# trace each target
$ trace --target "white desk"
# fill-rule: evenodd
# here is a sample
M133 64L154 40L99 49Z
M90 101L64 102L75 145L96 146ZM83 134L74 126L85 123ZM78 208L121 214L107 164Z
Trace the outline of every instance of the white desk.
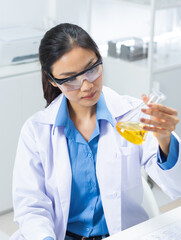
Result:
M178 231L176 236L169 237L168 239L172 240L181 240L181 206L170 211L160 215L156 217L127 229L105 239L108 240L141 240L145 240L150 239L150 240L154 239L163 240L159 235L158 232L162 235L163 230L165 235L166 231L165 230L169 231L169 228L174 230L174 226L177 231L179 227L179 234ZM174 234L173 232L172 235Z

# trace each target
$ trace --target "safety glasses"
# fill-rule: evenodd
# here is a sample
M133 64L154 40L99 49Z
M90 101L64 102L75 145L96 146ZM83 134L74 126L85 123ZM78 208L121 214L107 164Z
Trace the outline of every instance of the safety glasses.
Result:
M60 85L61 85L61 88L65 91L70 91L79 89L82 85L83 81L86 80L90 82L92 82L96 80L100 75L101 77L102 71L102 60L100 59L98 59L95 64L94 64L89 68L73 76L67 78L61 79L54 78L52 74L50 73L48 73L49 77L55 82Z

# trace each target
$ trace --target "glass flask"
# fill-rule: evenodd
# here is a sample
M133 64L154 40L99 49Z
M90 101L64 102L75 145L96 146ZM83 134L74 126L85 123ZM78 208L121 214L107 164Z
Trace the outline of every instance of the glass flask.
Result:
M149 115L145 114L142 112L141 111L142 108L148 108L147 105L148 104L152 102L153 103L161 103L166 97L164 94L159 91L155 89L152 89L152 92L149 94L148 99L149 99L147 103L145 103L143 102L132 110L130 111L122 117L120 121L116 124L116 128L120 135L132 143L139 145L143 144L146 138L146 136L148 132L143 129L143 125L147 125L140 122L140 118L149 118Z

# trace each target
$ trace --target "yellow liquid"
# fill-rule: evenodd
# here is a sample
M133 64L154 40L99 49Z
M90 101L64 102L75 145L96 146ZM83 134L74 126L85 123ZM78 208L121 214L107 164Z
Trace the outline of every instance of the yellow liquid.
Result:
M124 137L124 138L132 143L139 145L143 144L144 142L148 131L143 130L143 128L142 128L144 125L140 123L136 122L119 122L116 124L116 128L120 135Z

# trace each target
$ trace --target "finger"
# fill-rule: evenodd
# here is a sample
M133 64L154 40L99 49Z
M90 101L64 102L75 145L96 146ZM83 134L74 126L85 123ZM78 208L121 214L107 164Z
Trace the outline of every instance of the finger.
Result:
M179 117L178 119L177 115L171 115L167 113L159 111L156 108L156 110L152 108L147 108L149 109L142 109L141 111L146 114L157 118L160 119L162 119L171 123L172 123L172 122L177 124L179 121Z
M178 113L177 110L173 108L172 108L159 104L150 103L149 105L148 103L148 107L152 108L152 109L160 111L166 113L170 115L176 115L177 117Z
M158 121L151 119L149 119L141 118L140 121L141 122L145 124L151 125L153 127L163 128L166 129L170 131L174 131L176 126L177 125L173 123L171 124L170 122L164 121Z
M155 133L156 134L161 136L162 134L162 136L166 136L170 135L170 131L167 130L163 128L160 128L148 126L144 125L146 126L143 126L143 130Z
M159 136L159 135L164 137L166 136L169 136L170 135L170 131L166 130L162 128L153 127L149 126L145 126L142 128L146 131L153 132L156 137L156 135Z
M163 128L161 128L150 126L144 125L143 128L143 130L147 131L151 131L157 133L163 133L161 134L166 133L169 131Z

